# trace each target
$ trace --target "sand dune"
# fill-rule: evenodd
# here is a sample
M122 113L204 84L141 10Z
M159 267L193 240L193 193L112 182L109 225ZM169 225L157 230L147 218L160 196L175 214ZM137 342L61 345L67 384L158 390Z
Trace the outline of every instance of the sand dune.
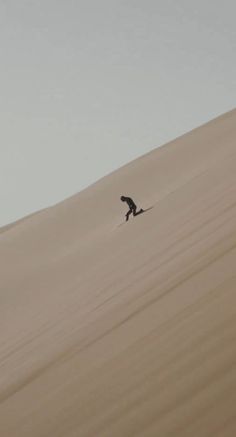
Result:
M3 229L0 235L0 287L1 309L0 360L0 437L170 437L234 437L236 433L235 405L236 401L236 351L235 347L236 307L236 114L235 110L121 168L75 196L51 208L42 211ZM121 194L132 195L140 206L152 209L121 226L126 209L119 199Z

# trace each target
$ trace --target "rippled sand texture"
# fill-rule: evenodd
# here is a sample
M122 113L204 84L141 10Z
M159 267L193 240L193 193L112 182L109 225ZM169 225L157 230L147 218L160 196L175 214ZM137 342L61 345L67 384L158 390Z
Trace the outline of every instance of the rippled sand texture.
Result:
M42 211L0 230L0 437L206 437L236 437L236 195L236 110L225 115L116 171L77 195L52 208ZM133 196L140 207L152 209L121 226L126 209L119 199L121 194Z

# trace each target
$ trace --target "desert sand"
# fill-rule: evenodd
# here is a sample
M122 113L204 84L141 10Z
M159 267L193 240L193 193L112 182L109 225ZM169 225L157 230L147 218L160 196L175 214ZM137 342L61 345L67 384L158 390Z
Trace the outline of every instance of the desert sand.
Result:
M0 297L1 301L0 360L0 437L7 437L214 437L234 437L236 433L236 159L236 109L117 170L75 196L51 208L41 211L2 229L0 235ZM152 209L124 223L126 206L119 201L122 194L132 196L139 206Z

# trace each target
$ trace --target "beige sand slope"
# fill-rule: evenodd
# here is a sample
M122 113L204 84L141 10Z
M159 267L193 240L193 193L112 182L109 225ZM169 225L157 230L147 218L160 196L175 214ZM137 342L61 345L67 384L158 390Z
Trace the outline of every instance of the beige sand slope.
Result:
M0 237L0 292L1 306L0 355L0 437L7 437L176 437L234 437L236 433L236 348L235 344L236 316L236 111L233 111L118 170L79 194L56 206L38 213L2 230ZM121 194L130 194L143 208L155 207L120 227L126 209L119 199Z

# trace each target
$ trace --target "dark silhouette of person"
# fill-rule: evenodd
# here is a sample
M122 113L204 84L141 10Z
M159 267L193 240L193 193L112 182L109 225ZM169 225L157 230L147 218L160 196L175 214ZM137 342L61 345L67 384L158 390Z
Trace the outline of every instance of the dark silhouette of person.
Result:
M120 199L121 199L122 202L126 202L127 203L129 207L129 211L126 214L126 221L130 220L129 219L130 214L134 213L133 214L133 216L135 216L145 211L141 208L138 212L137 209L137 207L133 200L129 197L124 196L122 195Z

